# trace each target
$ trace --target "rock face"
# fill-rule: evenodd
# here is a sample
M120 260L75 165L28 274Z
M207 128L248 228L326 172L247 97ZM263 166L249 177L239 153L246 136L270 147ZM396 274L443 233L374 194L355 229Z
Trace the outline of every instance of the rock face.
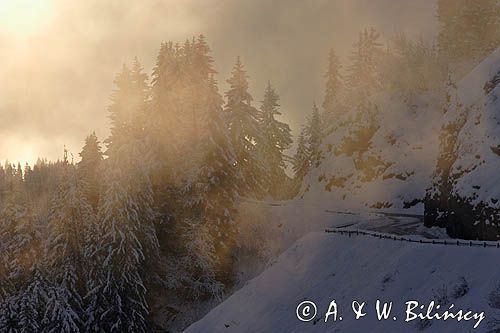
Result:
M471 239L486 239L493 240L500 239L500 97L500 49L497 49L458 84L454 100L445 114L441 142L440 159L434 176L433 185L429 190L425 208L426 224L446 227L450 236Z

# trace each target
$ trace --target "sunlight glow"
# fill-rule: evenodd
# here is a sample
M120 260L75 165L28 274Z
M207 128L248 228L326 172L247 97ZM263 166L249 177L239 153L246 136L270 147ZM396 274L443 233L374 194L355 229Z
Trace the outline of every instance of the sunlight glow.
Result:
M53 1L49 0L0 0L0 33L14 34L20 37L28 37L34 35L46 26L49 22L53 12Z

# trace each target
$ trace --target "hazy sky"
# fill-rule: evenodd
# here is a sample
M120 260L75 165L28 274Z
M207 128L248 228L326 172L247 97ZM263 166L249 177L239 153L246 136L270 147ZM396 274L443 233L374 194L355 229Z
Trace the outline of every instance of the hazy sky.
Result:
M137 55L149 74L154 63L160 42L170 40L182 42L187 38L202 33L206 35L213 51L221 90L226 90L225 81L237 55L241 56L250 76L250 88L256 102L260 101L267 79L271 80L280 95L284 118L296 132L308 114L313 100L321 103L323 88L323 75L329 48L334 47L345 62L360 29L373 26L388 38L399 30L411 35L432 39L436 31L435 0L240 0L144 0L140 1L124 0L0 0L0 160L25 161L32 163L39 156L54 159L61 158L64 144L77 157L86 135L95 130L102 141L108 133L107 109L114 76L124 62L129 62Z

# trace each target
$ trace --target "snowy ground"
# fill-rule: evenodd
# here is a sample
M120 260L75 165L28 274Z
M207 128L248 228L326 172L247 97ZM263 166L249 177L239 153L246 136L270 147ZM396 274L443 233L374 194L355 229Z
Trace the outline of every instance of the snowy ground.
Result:
M343 235L312 232L302 238L276 259L272 266L230 297L201 320L188 328L186 332L386 332L418 331L433 332L470 332L475 322L435 321L423 324L418 320L405 323L405 301L414 300L427 304L431 300L438 302L447 310L452 302L456 309L469 309L480 312L485 311L485 318L474 332L487 332L495 318L500 319L500 311L489 307L489 297L500 281L500 270L494 268L500 257L500 250L495 248L476 248L400 242L363 236L348 237ZM315 320L308 322L300 322L296 316L296 306L304 300L315 301L319 312ZM374 308L376 299L394 302L390 320L378 322ZM342 321L324 323L324 315L332 299L337 301L339 315L344 317ZM350 307L352 300L366 301L366 317L356 321Z
M282 204L247 202L244 210L249 214L256 214L272 229L278 230L272 237L276 240L273 251L282 255L277 255L260 275L249 281L239 290L197 322L190 326L185 332L358 332L362 331L379 332L423 331L428 332L469 332L474 325L473 321L466 322L438 321L421 323L419 319L405 324L405 302L411 300L426 302L437 300L446 310L452 302L456 309L470 309L478 312L485 311L486 317L475 331L488 332L496 317L500 320L500 311L489 307L489 297L500 282L500 270L493 268L500 258L500 249L495 248L465 247L410 243L366 236L350 236L324 232L325 229L348 230L359 230L396 235L406 235L415 239L446 239L446 234L439 228L428 229L423 227L420 214L403 214L399 212L344 211L322 205L312 206L301 200ZM314 321L300 322L296 316L296 306L305 299L317 303L318 314ZM376 299L394 302L390 320L378 322L374 308ZM324 323L324 316L329 304L334 298L337 302L340 316L344 316L342 321ZM366 301L367 316L357 321L350 307L353 300ZM500 292L497 300L500 306Z

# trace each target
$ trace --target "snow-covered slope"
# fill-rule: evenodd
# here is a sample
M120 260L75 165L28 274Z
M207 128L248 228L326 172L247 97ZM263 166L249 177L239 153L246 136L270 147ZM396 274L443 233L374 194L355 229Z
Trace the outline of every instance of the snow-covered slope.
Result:
M460 132L457 142L457 152L458 158L452 168L452 173L460 175L455 186L454 190L458 195L470 199L472 204L476 205L482 202L494 208L500 208L500 174L499 170L500 160L500 47L463 80L460 86L458 95L464 108L469 108L467 120Z
M373 208L386 208L399 209L411 206L422 212L423 208L420 202L425 196L425 189L429 186L438 151L438 138L442 114L440 107L442 96L439 92L430 91L410 100L400 95L383 92L373 96L368 107L361 110L353 108L344 114L336 116L328 135L323 140L321 151L322 160L320 164L311 168L304 180L303 195L304 199L311 202L316 201L334 203L339 206Z
M344 207L362 209L382 208L395 210L408 209L423 213L426 202L431 196L434 202L426 207L439 206L437 210L429 214L434 221L442 215L446 221L437 224L447 227L452 237L495 239L496 225L500 220L500 215L497 211L500 207L500 122L500 47L455 85L451 80L444 91L426 91L409 99L396 93L380 92L370 98L370 105L361 109L353 108L345 113L337 115L328 135L323 139L320 162L311 167L305 178L300 198L309 203L321 204L325 207ZM440 173L439 164L444 155L446 170Z
M500 281L500 270L492 269L500 257L500 250L496 248L477 248L437 245L424 245L359 236L348 237L344 235L330 234L316 232L309 234L298 241L277 259L271 267L186 330L191 333L230 332L302 332L409 332L422 330L426 332L471 332L475 321L442 321L422 322L418 320L405 323L405 301L415 300L426 304L433 299L447 309L453 302L455 310L466 309L479 312L485 311L485 318L474 332L486 332L493 328L490 324L500 317L500 310L492 308L489 304L500 303L500 293L494 293ZM296 316L296 306L304 300L310 300L316 302L318 314L314 321L300 322ZM384 302L394 302L390 320L377 322L374 303L378 299ZM339 314L344 320L324 323L324 315L332 299L337 301ZM356 321L350 306L353 300L366 301L366 317Z
M499 225L500 219L500 175L498 171L500 158L500 47L480 64L458 84L457 90L452 92L448 109L443 118L443 138L441 142L441 165L437 169L426 207L426 224L445 226L451 236L463 238L500 239Z

